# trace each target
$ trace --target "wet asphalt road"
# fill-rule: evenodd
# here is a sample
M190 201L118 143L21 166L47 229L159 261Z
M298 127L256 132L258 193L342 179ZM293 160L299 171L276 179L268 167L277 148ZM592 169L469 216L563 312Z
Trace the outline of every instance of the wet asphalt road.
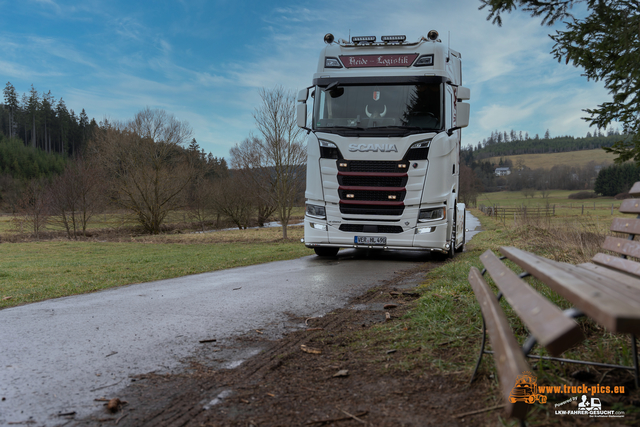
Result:
M392 277L395 272L409 269L430 259L429 255L411 251L375 252L343 250L336 259L322 259L316 256L121 287L94 293L45 301L0 311L0 425L35 421L35 425L55 426L67 422L58 414L75 412L77 418L84 417L101 408L102 403L93 401L98 397L113 396L130 382L130 376L152 372L169 372L183 368L185 359L196 354L205 345L217 345L259 330L267 337L276 338L289 329L303 327L291 317L316 317L343 306L349 299ZM226 355L226 367L233 367L259 349L253 347ZM467 241L479 224L475 218L468 217ZM215 343L198 343L207 339L217 339Z

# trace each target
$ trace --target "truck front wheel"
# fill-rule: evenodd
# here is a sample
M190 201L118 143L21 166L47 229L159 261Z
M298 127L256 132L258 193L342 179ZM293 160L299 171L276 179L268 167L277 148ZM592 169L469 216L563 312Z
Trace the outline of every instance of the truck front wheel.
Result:
M455 251L459 253L463 252L465 247L466 237L466 210L464 210L463 213L463 234L462 243L459 248L456 248Z
M317 256L326 257L334 257L338 254L339 248L329 247L315 247L314 250Z

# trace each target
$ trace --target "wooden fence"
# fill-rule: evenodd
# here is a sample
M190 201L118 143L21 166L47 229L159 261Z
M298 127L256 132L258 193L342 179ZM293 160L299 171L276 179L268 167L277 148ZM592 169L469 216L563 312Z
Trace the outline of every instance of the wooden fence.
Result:
M548 218L555 215L555 204L541 207L538 206L534 207L521 206L513 207L487 206L481 205L479 209L485 214L496 218L502 220L503 223L513 218L515 223L518 219L529 219Z

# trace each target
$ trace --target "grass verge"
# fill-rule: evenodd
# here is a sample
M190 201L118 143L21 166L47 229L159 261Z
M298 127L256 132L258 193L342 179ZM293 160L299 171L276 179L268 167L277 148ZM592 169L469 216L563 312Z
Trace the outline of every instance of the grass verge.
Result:
M471 265L483 269L479 256L488 249L497 254L499 246L516 246L559 261L575 263L584 262L596 254L605 235L587 223L570 227L554 224L528 224L515 228L505 228L501 222L475 211L474 215L480 219L484 231L475 236L465 252L443 265L428 272L420 289L421 296L415 305L400 322L385 323L360 332L357 345L366 345L383 351L392 347L404 355L383 368L417 372L426 371L448 374L459 374L466 378L470 378L477 359L480 346L482 322L479 306L468 280L468 275ZM626 410L626 417L615 421L632 424L640 420L640 391L634 387L631 371L614 370L528 359L541 385L564 385L597 384L626 387L627 393L623 396L606 395L600 397L606 409ZM565 353L562 357L633 366L629 335L613 335L588 319L580 319L579 323L588 338L584 343ZM553 404L566 400L569 395L548 395L549 402L544 405L536 404L528 420L529 425L573 425L575 418L564 419L553 413ZM490 407L501 404L500 392L494 361L492 355L484 355L478 378L490 385L485 406ZM522 323L503 299L502 305L520 343L524 343L527 333ZM568 302L537 280L527 279L531 285L561 308L568 308ZM544 349L537 347L532 354L548 355ZM500 421L506 425L516 425L505 420ZM510 265L515 271L519 271L515 265Z
M12 244L8 243L0 244L0 309L41 300L90 292L123 285L178 277L193 274L282 260L293 259L313 253L299 242L303 232L303 227L288 227L288 241L281 240L281 228L242 230L237 230L200 234L148 236L130 238L125 242L99 242L51 241Z

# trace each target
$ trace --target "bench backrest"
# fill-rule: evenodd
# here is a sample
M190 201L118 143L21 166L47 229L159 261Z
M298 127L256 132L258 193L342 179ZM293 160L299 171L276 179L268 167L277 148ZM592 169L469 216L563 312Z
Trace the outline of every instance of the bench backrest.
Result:
M623 213L631 214L635 214L637 218L615 218L612 222L611 231L620 233L624 233L628 235L627 239L618 237L607 236L601 248L621 255L617 257L601 253L596 254L592 260L595 264L600 265L632 275L640 278L640 263L627 259L628 255L635 258L640 258L640 242L634 240L635 236L640 234L640 198L625 199L621 204L619 211ZM633 196L640 196L640 182L636 182L628 193Z

